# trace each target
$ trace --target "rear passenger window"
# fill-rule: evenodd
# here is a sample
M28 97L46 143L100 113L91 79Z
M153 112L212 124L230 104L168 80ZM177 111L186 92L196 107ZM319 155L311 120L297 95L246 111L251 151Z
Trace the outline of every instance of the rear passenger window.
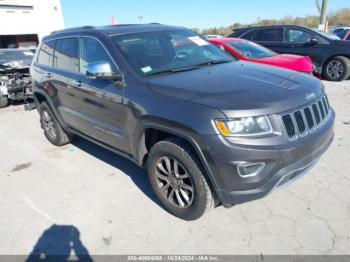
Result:
M79 60L78 56L79 52L78 38L66 38L64 39L60 39L56 40L56 45L54 55L54 67L60 69L73 72L79 72Z
M282 34L282 29L280 28L271 28L267 29L261 29L257 31L254 37L255 42L256 41L275 42L282 42L283 39Z
M103 62L101 61L107 62L110 64L112 69L115 69L115 66L113 62L103 46L96 40L92 38L90 38L84 37L86 38L81 38L80 57L80 72L84 74L86 74L87 65L90 63L99 62Z
M42 45L39 52L37 62L38 64L46 66L52 66L52 60L54 44L54 41L49 41L47 42L42 44Z

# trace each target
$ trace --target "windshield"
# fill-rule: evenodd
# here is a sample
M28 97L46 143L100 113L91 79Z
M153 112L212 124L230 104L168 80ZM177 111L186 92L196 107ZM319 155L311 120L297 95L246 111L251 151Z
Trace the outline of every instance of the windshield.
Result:
M31 63L35 53L35 50L27 49L26 50L0 49L0 64L5 65L10 65L8 66L13 67L12 65L16 63L20 66L30 66Z
M338 36L328 32L324 32L317 29L312 29L315 31L325 37L329 39L336 40L340 40L340 36L339 38Z
M249 59L259 59L263 58L270 57L277 55L276 53L264 47L252 42L248 41L239 40L239 41L228 42L227 44L235 50L245 57Z
M113 41L121 51L128 62L135 72L142 76L146 76L163 72L175 72L193 68L198 66L209 65L217 63L234 61L231 57L214 45L188 30L182 29L180 30L172 30L149 32L136 33L123 35L112 36Z

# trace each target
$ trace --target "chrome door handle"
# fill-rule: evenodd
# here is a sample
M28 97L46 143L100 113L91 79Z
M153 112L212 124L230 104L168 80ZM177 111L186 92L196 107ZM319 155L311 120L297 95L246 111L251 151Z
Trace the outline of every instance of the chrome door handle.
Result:
M82 86L82 82L77 80L71 82L72 84L73 85L77 87L81 87Z
M51 76L51 73L47 72L48 73L44 73L44 76L48 78L51 78L52 74Z

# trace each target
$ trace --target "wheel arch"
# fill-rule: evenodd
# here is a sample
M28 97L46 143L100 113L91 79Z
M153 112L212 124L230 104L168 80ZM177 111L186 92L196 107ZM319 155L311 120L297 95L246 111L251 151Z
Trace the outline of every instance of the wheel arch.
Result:
M46 102L55 116L57 120L61 126L65 126L62 124L64 123L58 112L55 107L50 98L44 91L39 90L35 90L33 93L33 96L34 102L38 111L40 110L40 105L42 102Z
M191 147L198 158L204 169L205 173L209 180L210 185L218 199L222 202L224 200L224 196L221 192L218 186L215 176L210 167L202 149L199 142L194 138L192 133L187 130L170 127L157 123L145 123L142 131L139 137L135 157L137 161L141 166L145 166L147 160L147 156L152 146L156 143L169 137L176 137L184 141Z
M345 55L343 54L335 54L331 56L326 59L325 60L323 64L322 65L322 69L321 73L324 78L324 76L325 72L327 63L333 59L333 58L338 57L343 57L347 59L348 61L348 66L349 68L348 75L344 77L349 77L350 73L350 54Z
M344 57L350 60L350 54L332 54L332 55L325 59L323 63L322 62L322 66L323 68L326 64L328 62L332 59L336 57Z

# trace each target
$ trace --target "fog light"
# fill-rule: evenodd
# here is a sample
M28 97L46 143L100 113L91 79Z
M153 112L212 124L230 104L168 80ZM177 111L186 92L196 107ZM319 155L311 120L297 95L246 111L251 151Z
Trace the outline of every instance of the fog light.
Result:
M241 177L251 177L256 176L262 171L265 166L265 163L260 162L258 163L248 163L245 162L237 164L237 166L238 172Z

